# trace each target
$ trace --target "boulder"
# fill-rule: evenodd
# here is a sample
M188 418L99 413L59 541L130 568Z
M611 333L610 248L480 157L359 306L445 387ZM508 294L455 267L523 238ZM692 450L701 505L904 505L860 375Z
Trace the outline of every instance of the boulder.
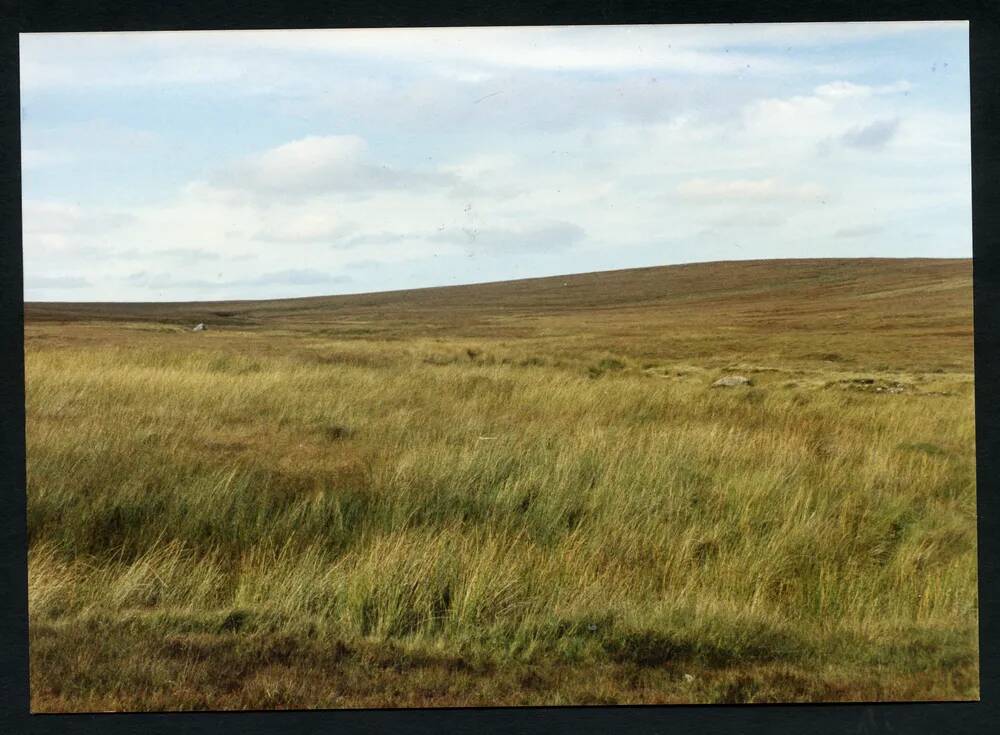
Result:
M738 375L729 375L718 379L710 386L713 388L727 387L748 386L752 385L752 381L746 377Z

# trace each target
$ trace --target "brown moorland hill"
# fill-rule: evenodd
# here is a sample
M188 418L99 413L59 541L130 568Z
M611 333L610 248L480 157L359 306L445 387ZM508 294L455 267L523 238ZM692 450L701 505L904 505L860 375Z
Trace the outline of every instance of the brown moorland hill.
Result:
M115 303L25 303L25 323L110 321L190 326L204 321L211 330L309 332L331 338L396 339L418 337L541 340L597 350L625 352L637 358L663 356L779 357L784 360L872 362L890 367L972 368L972 263L970 259L880 259L872 258L733 261L664 266L467 285L348 295L250 301Z

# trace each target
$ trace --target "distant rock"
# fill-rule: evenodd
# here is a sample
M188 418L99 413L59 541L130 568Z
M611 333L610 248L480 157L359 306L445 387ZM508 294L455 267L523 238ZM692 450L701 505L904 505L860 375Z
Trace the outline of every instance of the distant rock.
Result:
M907 391L909 386L897 381L889 381L867 377L859 378L846 379L826 384L829 386L838 386L845 389L870 393L886 394L899 394Z
M195 332L204 331L205 327L204 323L199 323L191 330Z
M746 377L738 375L729 375L718 379L710 386L713 388L727 387L748 386L752 385L752 381Z

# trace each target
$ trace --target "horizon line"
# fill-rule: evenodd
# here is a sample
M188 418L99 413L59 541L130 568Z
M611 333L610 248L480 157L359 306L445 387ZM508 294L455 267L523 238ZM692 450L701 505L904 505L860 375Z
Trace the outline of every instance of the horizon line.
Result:
M705 265L722 265L738 263L791 263L825 261L974 261L974 256L964 257L902 256L874 256L852 257L825 256L792 258L758 258L693 261L646 266L639 266L593 271L572 272L512 279L466 282L462 283L367 291L319 294L304 296L283 296L257 299L249 298L141 301L64 301L24 300L24 287L22 283L22 305L141 305L156 304L189 305L246 303L264 303L286 301L299 301L345 297L399 293L493 285L626 272Z

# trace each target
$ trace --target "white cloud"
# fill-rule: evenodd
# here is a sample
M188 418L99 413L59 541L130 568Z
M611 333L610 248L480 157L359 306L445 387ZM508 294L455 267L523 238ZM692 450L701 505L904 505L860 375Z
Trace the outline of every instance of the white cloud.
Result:
M861 238L879 234L885 231L885 227L881 225L860 225L856 226L842 227L834 231L833 236L839 238Z
M792 72L794 66L771 50L821 44L849 44L922 32L935 28L964 26L965 22L886 22L880 23L823 23L633 26L519 27L384 29L337 29L73 34L33 34L21 36L21 81L23 90L63 88L227 84L257 91L311 82L310 74L291 81L286 73L292 64L311 66L318 57L344 57L423 64L440 75L471 82L483 81L499 70L521 69L571 71L659 70L713 75L738 73L749 68L755 72L771 74ZM52 54L49 49L54 45L73 54ZM797 61L795 70L809 69L809 62Z
M254 236L254 240L277 242L298 242L302 243L327 242L348 236L357 231L357 225L345 222L330 210L317 208L304 211L293 217L288 217L286 210L268 211L261 214L265 224Z
M38 201L28 200L22 203L22 214L25 224L24 229L26 233L93 233L123 226L134 219L129 213L119 212L95 211L87 209L75 204L55 201Z
M31 274L25 278L25 289L81 289L91 287L91 282L84 278L73 275L61 275Z
M472 252L503 253L527 252L531 253L548 252L565 250L578 243L586 237L586 232L578 225L568 222L545 222L511 227L491 227L483 228L476 226L447 229L429 238L433 241L459 244Z
M756 101L746 107L743 114L743 124L750 133L759 138L769 138L787 146L802 142L812 145L825 138L839 137L848 129L870 124L872 116L899 110L898 103L893 101L901 93L911 89L912 85L905 79L891 84L875 86L861 85L843 81L832 82L816 87L811 95L799 95L781 98L769 98ZM885 116L899 118L899 113Z
M716 180L699 178L683 182L677 188L678 193L685 198L713 203L727 203L736 200L772 201L779 200L814 201L826 195L823 187L810 183L793 185L785 183L775 178L756 179Z
M238 81L248 72L240 59L194 49L179 34L173 33L176 46L173 53L164 48L165 53L154 55L143 53L144 47L158 43L157 34L100 33L96 34L79 34L66 42L52 34L21 35L21 57L20 68L21 88L25 90L40 89L113 87L135 87L147 85L199 85ZM77 52L68 62L66 57L45 53L49 42L73 44Z
M132 285L144 288L161 289L203 289L208 288L225 290L244 287L277 285L282 286L312 286L316 285L333 286L349 283L352 279L345 274L331 273L313 269L286 269L243 278L223 278L220 272L215 279L207 278L192 278L173 272L154 272L140 271L129 274L124 280Z
M824 84L815 88L814 93L817 97L837 99L856 98L865 98L877 95L909 92L913 89L913 85L904 79L891 84L874 86L857 84L846 81L836 81Z
M36 169L63 164L74 160L74 155L66 151L52 150L48 150L41 148L23 148L21 152L21 164L23 169Z
M411 171L368 160L366 142L357 135L331 135L327 136L311 136L283 144L235 162L217 171L208 182L210 186L226 191L241 192L268 197L291 197L308 196L334 191L359 193L375 189L390 189L420 186L440 186L455 183L450 174L433 171Z
M772 228L779 227L787 222L788 216L776 212L753 210L739 212L715 219L710 221L711 227L734 228L743 228L747 227L760 228Z

